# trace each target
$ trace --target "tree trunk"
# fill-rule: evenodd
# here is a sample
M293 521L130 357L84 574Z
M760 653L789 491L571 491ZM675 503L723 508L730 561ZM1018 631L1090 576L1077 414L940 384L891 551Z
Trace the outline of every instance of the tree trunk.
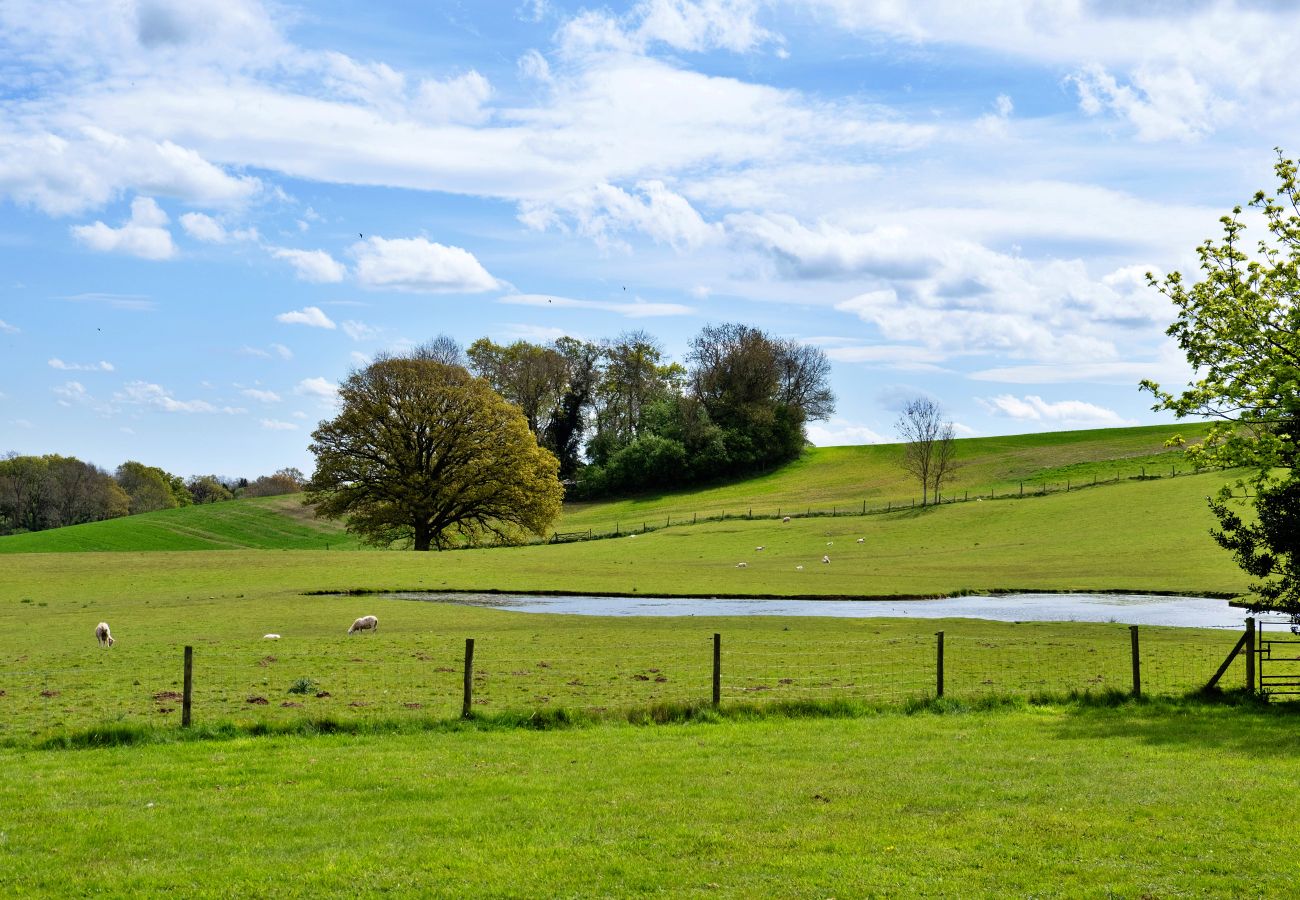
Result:
M431 547L432 530L427 523L420 523L418 522L414 524L414 544L413 549L417 551L429 551Z

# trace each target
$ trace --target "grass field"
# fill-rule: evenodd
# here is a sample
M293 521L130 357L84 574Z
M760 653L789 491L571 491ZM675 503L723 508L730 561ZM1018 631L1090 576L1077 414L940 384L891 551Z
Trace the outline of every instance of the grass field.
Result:
M568 503L554 530L562 532L630 530L694 516L746 515L775 516L779 510L797 515L809 511L849 511L912 503L916 490L897 464L898 445L812 448L802 459L766 475L725 485L601 503ZM37 533L0 537L0 553L236 549L355 550L359 544L338 523L318 519L293 495L168 510ZM1079 485L1188 470L1180 452L1164 450L1163 442L1175 432L1194 442L1206 428L1195 424L1051 433L961 440L957 478L947 490L951 496L1000 494Z
M1285 823L1300 770L1300 742L1294 717L1271 710L1154 704L1104 709L1073 705L843 719L731 721L658 727L611 726L555 731L504 730L398 735L279 737L61 752L0 750L0 894L28 896L179 893L185 896L308 896L380 893L454 897L612 896L841 897L864 896L1288 896L1294 891L1293 841Z

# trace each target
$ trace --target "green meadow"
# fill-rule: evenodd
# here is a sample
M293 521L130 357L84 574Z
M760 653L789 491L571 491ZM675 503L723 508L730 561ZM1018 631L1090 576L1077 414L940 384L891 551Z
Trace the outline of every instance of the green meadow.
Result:
M1142 700L1131 700L1130 628L1116 623L756 617L611 618L548 615L384 596L399 591L542 592L642 595L904 598L1000 591L1142 591L1237 596L1247 580L1212 540L1205 498L1232 476L1222 471L1135 480L1142 470L1178 466L1161 446L1170 429L1083 433L969 442L963 476L999 498L858 516L849 503L907 492L886 448L829 448L755 482L566 510L563 529L687 509L773 516L791 503L840 515L700 521L605 540L438 553L354 552L356 542L290 497L215 504L0 540L0 887L27 896L91 893L291 896L385 891L440 896L824 896L961 894L1076 895L1286 894L1284 831L1268 827L1300 771L1290 705L1247 702L1240 657L1223 678L1227 694L1197 694L1238 638L1232 630L1141 628ZM182 646L194 647L194 728L179 728ZM465 639L475 639L472 718L460 719ZM722 705L710 707L712 634L722 634ZM945 632L945 698L936 701L936 630ZM347 624L364 613L380 617L379 633L346 636ZM108 620L118 644L100 651L91 629ZM1039 495L1034 488L1068 481L1072 489Z

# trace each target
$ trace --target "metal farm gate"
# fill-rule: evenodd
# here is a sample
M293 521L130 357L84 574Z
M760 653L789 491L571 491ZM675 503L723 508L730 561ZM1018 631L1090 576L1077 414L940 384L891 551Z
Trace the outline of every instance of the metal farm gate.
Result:
M1274 616L1258 616L1256 642L1258 692L1265 698L1300 695L1300 615Z

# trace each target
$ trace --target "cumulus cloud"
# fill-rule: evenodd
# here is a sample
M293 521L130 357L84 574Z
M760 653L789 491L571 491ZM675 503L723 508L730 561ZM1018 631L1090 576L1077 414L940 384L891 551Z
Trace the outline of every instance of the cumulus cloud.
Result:
M260 422L262 428L267 430L288 431L298 430L298 426L294 423L281 420L267 419L262 419Z
M206 413L239 414L247 413L246 409L227 406L218 407L204 400L178 400L166 389L159 384L140 381L135 381L127 383L121 392L115 394L115 399L119 402L149 407L168 413Z
M630 318L643 318L688 315L694 314L695 310L691 307L675 303L647 302L638 297L631 301L619 302L582 300L551 295L533 294L516 294L500 298L499 302L505 304L557 309L584 309L597 310L615 313Z
M317 306L307 306L300 310L292 311L279 314L275 317L276 321L286 324L298 324L330 330L336 329L336 324Z
M103 252L118 252L153 260L166 260L176 255L170 231L165 227L169 220L167 215L151 197L137 197L132 202L131 217L118 228L111 228L99 220L88 226L72 226L71 231L75 238L92 249Z
M758 4L752 0L641 0L625 15L619 16L603 11L586 11L571 19L562 27L559 38L563 51L570 55L608 51L645 52L652 44L664 44L676 50L694 52L723 49L739 53L748 52L768 43L780 43L780 37L757 23Z
M1050 402L1037 395L1027 395L1022 398L1007 393L979 401L993 415L1004 416L1024 422L1040 422L1058 426L1099 427L1135 425L1137 421L1124 418L1112 410L1085 401L1069 400Z
M337 386L323 377L302 379L294 390L296 394L316 397L333 401L337 396Z
M264 403L269 403L280 402L281 396L273 391L252 388L248 388L241 391L243 395Z
M857 423L838 417L832 417L829 421L809 423L807 427L808 438L815 445L819 447L883 443L889 440L865 424Z
M356 261L355 271L358 282L366 288L428 293L474 293L495 289L499 284L470 252L458 247L431 242L424 238L394 239L372 237L351 245L350 252Z
M116 369L112 364L106 361L101 361L97 363L83 364L67 363L58 358L52 358L48 360L48 365L56 370L71 371L97 371L111 372Z
M337 261L328 253L322 250L303 250L277 247L268 249L273 257L287 261L295 270L297 277L301 280L314 283L337 283L342 281L347 273L346 267Z
M263 187L258 178L231 175L201 157L197 152L167 140L158 141L124 136L97 126L84 126L67 134L38 129L26 134L0 134L0 194L53 215L77 214L103 205L127 191L166 197L207 206L238 207L252 199Z
M20 329L17 327L2 320L0 320L0 333L9 334L15 334L20 333Z
M197 240L209 243L223 244L232 241L256 240L258 236L257 230L253 228L229 230L214 218L202 213L192 212L181 215L179 220L186 233Z
M661 180L651 180L637 184L635 194L606 183L553 202L524 202L519 217L524 224L539 230L571 221L578 232L608 246L616 233L631 231L641 233L677 249L693 249L717 239L722 233L718 225L707 223L687 199L669 189Z

